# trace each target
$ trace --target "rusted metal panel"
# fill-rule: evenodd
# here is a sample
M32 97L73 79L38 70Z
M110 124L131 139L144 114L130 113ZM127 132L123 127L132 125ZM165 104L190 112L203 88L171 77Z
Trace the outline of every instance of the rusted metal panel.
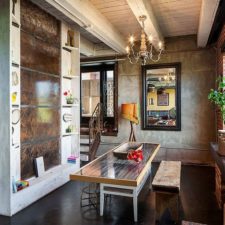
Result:
M29 142L35 144L35 141L43 140L47 140L51 138L51 137L55 137L60 135L59 131L60 129L60 117L59 108L43 107L31 108L33 107L23 107L21 110L21 144Z
M26 0L23 0L21 4L21 66L37 70L54 74L59 74L60 68L60 22L52 16L36 6L32 3Z
M25 67L40 71L59 75L60 67L60 49L48 43L41 39L38 39L30 34L21 31L21 64L24 68Z
M22 74L21 79L21 104L24 105L55 106L60 106L60 81L59 77L50 76L47 74L43 74L38 72L21 69Z
M51 45L60 46L60 23L57 19L40 8L28 0L22 0L21 3L21 29L32 35L37 37L38 38L43 39Z
M34 143L26 144L22 145L21 158L21 163L22 179L26 179L27 178L35 175L33 167L33 162L34 158L41 156L43 156L44 160L45 168L46 170L54 166L59 164L60 159L59 150L59 142L58 138L56 138L51 140L41 141L39 143L33 144Z
M60 88L60 22L55 18L38 7L28 0L21 0L21 175L24 180L34 175L33 159L36 157L43 156L46 170L47 169L60 163Z

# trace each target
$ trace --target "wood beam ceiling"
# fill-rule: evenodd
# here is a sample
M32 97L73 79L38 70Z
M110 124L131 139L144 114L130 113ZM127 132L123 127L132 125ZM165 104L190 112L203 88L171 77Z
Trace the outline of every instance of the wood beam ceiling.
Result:
M207 44L212 27L215 17L218 7L220 0L203 0L202 2L200 16L198 32L197 39L197 43L198 47L205 47Z
M106 55L114 55L117 53L109 48L108 49L102 48L101 44L94 44L88 40L81 36L80 41L80 50L81 54L82 54L89 57L94 57Z
M156 49L158 49L158 42L160 41L164 42L164 38L161 32L154 14L151 4L148 0L126 0L129 6L133 12L139 23L141 22L138 20L139 16L144 15L148 16L145 22L145 31L148 36L151 35L153 36L153 44Z
M115 51L121 54L125 53L126 42L120 33L116 29L88 0L77 1L71 0L59 1L61 0L44 0L57 9L64 13L68 17L78 24L107 45Z

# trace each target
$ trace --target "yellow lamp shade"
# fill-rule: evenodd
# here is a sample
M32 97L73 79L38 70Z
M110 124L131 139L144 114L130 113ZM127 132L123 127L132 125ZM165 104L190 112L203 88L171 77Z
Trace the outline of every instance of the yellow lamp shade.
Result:
M138 115L137 104L135 103L126 103L121 105L121 109L122 117L128 120L137 124L139 123Z

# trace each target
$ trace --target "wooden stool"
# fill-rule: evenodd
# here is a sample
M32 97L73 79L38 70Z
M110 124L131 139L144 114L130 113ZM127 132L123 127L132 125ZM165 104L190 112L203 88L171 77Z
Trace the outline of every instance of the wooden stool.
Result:
M197 223L187 221L182 221L182 225L205 225L207 224Z
M153 180L152 185L153 189L156 193L156 220L160 220L161 217L164 213L166 209L168 209L171 215L173 220L178 223L179 219L179 200L180 182L181 166L181 162L179 161L162 161L160 164L159 168Z

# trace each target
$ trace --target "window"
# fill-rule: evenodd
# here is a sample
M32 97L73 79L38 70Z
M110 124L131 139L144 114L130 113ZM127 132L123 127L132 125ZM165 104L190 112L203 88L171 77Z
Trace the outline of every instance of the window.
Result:
M117 111L118 106L117 91L118 90L117 85L117 63L106 65L107 64L96 65L85 65L81 66L81 127L88 127L88 123L91 116L96 106L99 102L102 103L103 115L103 127L105 135L115 135L118 130L117 121L118 115Z

